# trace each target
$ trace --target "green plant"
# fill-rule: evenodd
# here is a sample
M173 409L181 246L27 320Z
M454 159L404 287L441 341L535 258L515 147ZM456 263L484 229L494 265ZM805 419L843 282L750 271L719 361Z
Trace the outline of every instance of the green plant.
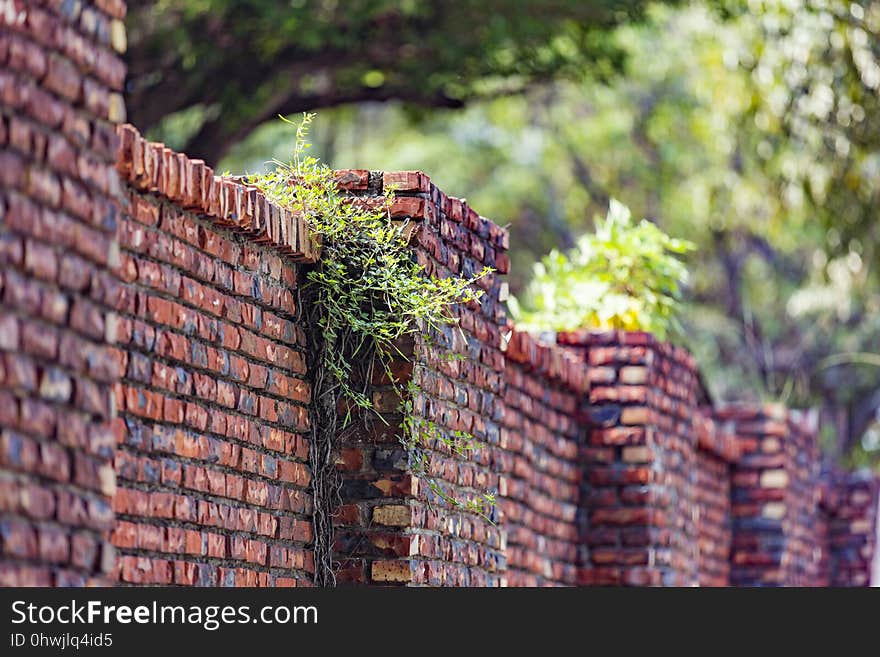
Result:
M522 327L535 330L570 330L582 328L645 330L665 339L670 330L678 327L676 315L681 297L681 285L687 281L687 268L677 256L694 249L693 243L670 237L647 219L634 224L629 209L612 198L605 219L596 218L596 234L585 234L577 242L576 246L566 253L555 250L534 265L533 275L521 302L512 297L509 304L512 315Z
M324 363L347 399L360 408L369 409L373 406L362 384L352 379L354 357L373 355L375 364L388 369L393 358L403 356L395 344L405 335L414 333L420 325L432 327L453 322L450 305L476 300L480 292L471 285L477 280L452 277L442 279L428 278L412 257L407 221L393 221L389 211L393 192L388 190L378 199L361 202L341 195L332 169L304 153L310 146L306 139L314 114L304 114L303 120L296 128L296 141L292 162L274 162L275 170L250 179L275 202L304 217L312 236L322 244L319 265L307 273L308 284L315 290L321 311L316 322L328 347Z
M314 240L322 244L319 262L307 271L300 307L311 330L310 363L313 378L312 461L314 486L329 486L314 496L324 498L324 509L316 514L316 563L323 559L327 577L333 577L328 545L317 548L320 533L329 544L332 525L328 515L336 492L328 481L334 480L333 441L352 421L353 412L366 419L387 420L375 410L370 390L376 367L383 373L399 398L402 417L400 441L408 453L410 470L429 484L436 494L454 506L482 514L492 495L462 501L445 494L440 484L428 476L429 460L424 450L437 440L459 454L470 448L471 436L447 434L413 413L412 399L419 387L412 381L400 381L391 369L394 362L408 357L398 346L407 335L423 343L433 331L456 322L453 307L479 300L481 291L473 285L487 270L472 277L433 278L414 260L410 242L411 228L407 221L392 220L390 209L393 192L387 189L381 197L357 198L340 192L333 170L308 154L307 134L315 114L305 114L296 128L296 141L290 162L274 161L274 169L264 174L248 176L248 182L262 189L271 200L304 219Z

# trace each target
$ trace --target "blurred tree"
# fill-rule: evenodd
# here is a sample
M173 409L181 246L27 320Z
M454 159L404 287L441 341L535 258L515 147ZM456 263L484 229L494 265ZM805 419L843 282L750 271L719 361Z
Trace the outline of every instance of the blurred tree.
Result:
M624 75L601 79L587 71L579 79L536 86L524 94L476 103L460 112L437 112L415 124L401 108L366 105L321 113L316 139L325 159L337 166L424 169L445 191L463 196L486 215L512 224L513 291L520 292L533 262L553 248L570 248L614 196L631 207L634 214L655 219L666 232L697 242L699 250L691 256L687 346L697 354L715 397L781 400L794 404L822 407L830 451L861 462L880 456L880 255L876 214L880 189L880 64L880 3L833 0L730 0L722 11L699 2L680 9L653 6L647 24L618 27L609 41L625 55ZM231 152L228 166L256 168L278 148L289 148L269 125Z
M128 16L129 64L128 104L132 122L144 131L163 126L158 135L176 138L175 147L214 163L231 145L274 116L357 101L399 99L421 107L459 107L471 99L519 91L534 81L581 73L585 67L602 76L620 64L619 54L607 39L609 27L639 17L644 0L553 1L539 0L355 0L344 2L330 0L130 0Z

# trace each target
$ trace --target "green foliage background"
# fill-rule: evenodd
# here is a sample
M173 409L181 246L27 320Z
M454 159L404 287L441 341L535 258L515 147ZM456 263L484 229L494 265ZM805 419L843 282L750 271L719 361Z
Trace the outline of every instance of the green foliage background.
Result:
M880 197L880 3L867 0L706 0L681 5L633 3L626 12L594 21L569 4L525 3L520 20L500 5L475 18L482 10L463 3L476 29L473 35L439 25L427 38L463 43L463 52L486 61L459 67L454 57L418 60L471 90L458 95L465 109L412 109L432 106L394 93L400 101L349 104L323 111L314 137L319 154L334 167L425 170L448 193L464 197L483 214L511 227L512 291L522 295L534 263L551 251L572 249L615 197L668 233L694 242L683 320L687 346L696 354L716 398L757 398L820 407L830 451L863 464L876 459L880 445L877 411L880 406L880 300L877 208ZM253 131L229 151L222 167L254 170L286 147L278 126L269 124ZM396 70L417 81L420 72L393 59L380 72ZM185 132L180 115L162 125L170 139ZM531 62L568 62L530 71ZM550 61L541 50L571 55ZM468 48L487 43L482 55ZM647 7L645 21L631 21ZM570 36L591 31L588 41Z
M608 27L640 17L646 1L642 0L385 0L130 0L127 22L129 41L128 107L134 124L215 165L228 146L246 136L254 127L278 115L360 101L403 99L413 108L458 107L473 99L518 91L537 81L578 74L586 64L597 74L618 69L622 58L608 38Z

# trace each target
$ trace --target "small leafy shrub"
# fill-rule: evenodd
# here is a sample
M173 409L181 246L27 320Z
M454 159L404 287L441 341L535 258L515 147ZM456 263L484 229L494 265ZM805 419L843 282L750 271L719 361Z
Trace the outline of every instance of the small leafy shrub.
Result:
M533 276L521 300L510 298L510 313L524 329L561 331L582 328L640 330L649 331L662 339L679 327L676 317L681 297L681 287L687 280L687 269L678 256L696 248L691 242L670 237L654 224L644 219L635 225L628 207L612 198L606 218L597 220L595 234L584 234L567 254L555 250L534 265Z

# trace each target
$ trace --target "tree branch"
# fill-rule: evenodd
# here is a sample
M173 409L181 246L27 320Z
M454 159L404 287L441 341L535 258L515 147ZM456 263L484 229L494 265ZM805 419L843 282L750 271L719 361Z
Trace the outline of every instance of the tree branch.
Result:
M458 108L463 107L463 101L438 94L427 96L412 93L410 89L380 88L363 87L351 91L341 92L331 91L326 93L306 96L294 93L264 104L259 111L242 120L235 122L230 128L228 123L223 121L223 116L205 123L194 137L182 148L189 156L203 158L207 163L215 164L224 156L233 145L243 139L254 129L263 123L279 115L290 115L320 107L326 108L348 103L396 99L431 107Z

